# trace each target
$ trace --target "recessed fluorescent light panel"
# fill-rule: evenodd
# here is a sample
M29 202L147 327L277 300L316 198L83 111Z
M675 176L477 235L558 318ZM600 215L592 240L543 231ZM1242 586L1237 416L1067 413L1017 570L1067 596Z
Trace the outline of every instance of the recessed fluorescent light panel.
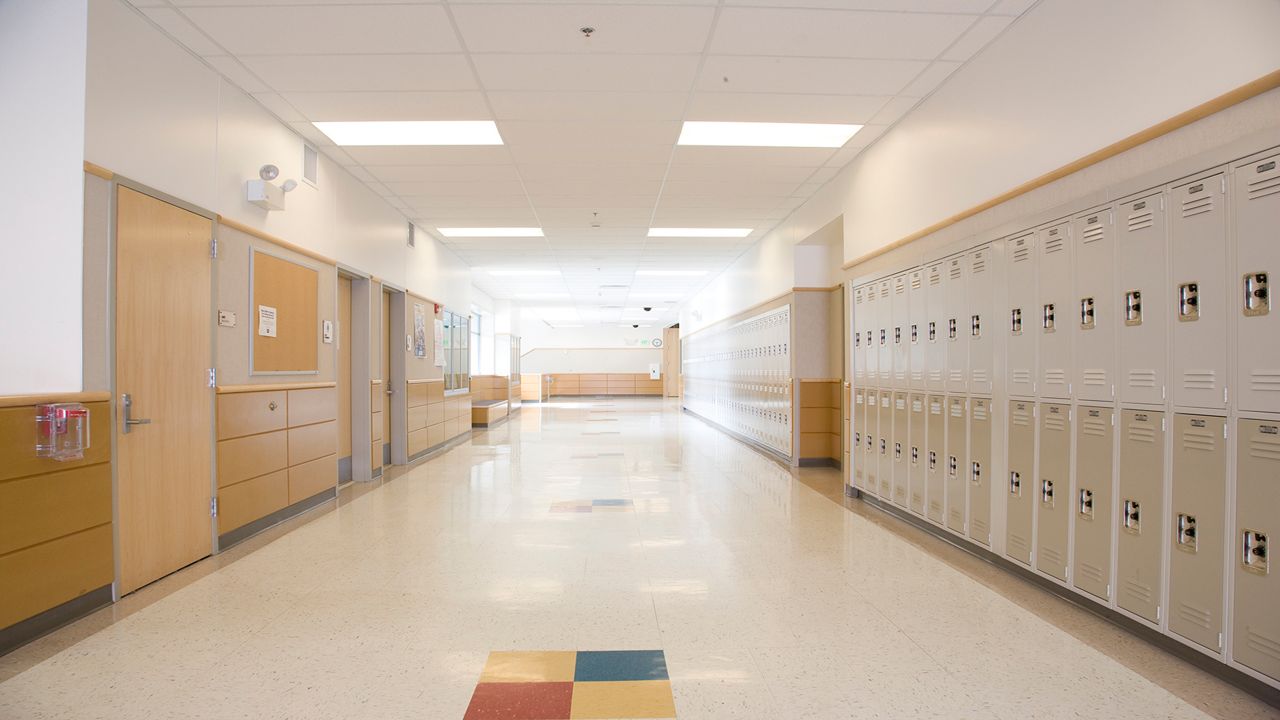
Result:
M487 271L489 275L503 277L519 277L524 276L528 277L543 276L558 276L562 273L558 270L520 269L492 269Z
M708 271L698 270L637 270L635 274L639 276L668 277L694 277L706 275Z
M682 238L742 238L748 236L753 230L749 228L649 228L648 237Z
M738 122L709 122L685 121L678 141L678 145L713 146L763 147L841 148L851 137L861 129L862 125L795 123Z
M502 145L503 141L493 121L369 121L365 122L318 122L312 123L338 146L423 146Z
M464 228L437 228L437 231L446 237L457 238L471 237L490 238L504 237L509 238L522 238L543 237L543 232L541 228L527 227L468 227Z

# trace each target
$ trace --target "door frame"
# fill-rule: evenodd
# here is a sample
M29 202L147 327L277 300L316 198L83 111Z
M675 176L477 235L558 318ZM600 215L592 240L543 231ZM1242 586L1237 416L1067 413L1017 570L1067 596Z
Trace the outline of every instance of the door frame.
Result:
M389 293L388 316L388 344L380 349L388 354L388 378L384 378L384 389L390 393L390 402L388 406L390 438L384 438L384 443L389 442L391 446L391 465L404 465L408 463L407 452L407 417L406 352L399 350L399 339L404 336L407 311L407 290L385 281L380 281L378 300L381 304L381 292ZM381 336L378 341L381 347Z
M351 482L367 482L372 479L371 432L371 396L369 388L374 375L374 363L370 348L372 340L371 305L372 293L376 288L376 283L369 274L339 263L337 267L339 277L345 277L351 280L351 322L346 334L351 345L351 414L350 423L352 448L351 459ZM339 316L335 309L335 317Z
M211 225L211 240L216 243L219 235L218 214L121 175L113 173L108 191L107 264L108 326L106 347L111 398L111 473L113 578L111 589L113 602L120 600L121 562L119 495L118 400L116 353L118 346L116 315L117 306L118 232L118 190L122 187L141 193L209 220ZM207 426L210 442L210 475L207 481L210 498L217 498L216 477L216 391L211 387L207 389L212 398ZM207 330L210 336L209 368L216 368L217 347L215 325L211 317L207 319ZM210 262L210 308L216 310L218 274L216 262ZM216 524L211 512L209 517L210 557L220 552Z

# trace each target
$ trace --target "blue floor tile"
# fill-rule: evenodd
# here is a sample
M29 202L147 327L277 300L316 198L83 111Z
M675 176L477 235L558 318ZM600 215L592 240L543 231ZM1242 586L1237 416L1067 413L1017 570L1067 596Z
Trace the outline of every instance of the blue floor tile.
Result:
M575 672L575 682L603 681L607 682L632 681L665 680L669 679L663 651L659 650L649 651L578 651Z

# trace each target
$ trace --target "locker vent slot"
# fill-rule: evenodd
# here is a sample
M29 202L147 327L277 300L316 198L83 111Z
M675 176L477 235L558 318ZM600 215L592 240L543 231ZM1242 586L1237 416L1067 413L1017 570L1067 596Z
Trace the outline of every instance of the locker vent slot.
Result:
M930 413L934 415L942 415L942 403L935 401L930 403Z
M1212 390L1217 387L1216 378L1216 373L1211 370L1188 370L1183 373L1183 387L1190 390Z
M1280 172L1277 172L1275 159L1255 166L1255 175L1248 181L1247 200L1257 199L1280 192Z
M1263 575L1268 573L1269 560L1268 555L1267 535L1259 531L1246 529L1242 533L1242 552L1241 561L1244 568L1249 571Z
M985 404L976 402L974 403L972 416L975 421L987 421L989 417Z
M1135 212L1128 215L1127 222L1127 230L1131 232L1149 228L1154 225L1154 214L1152 210L1145 209L1147 204L1144 202L1133 205Z
M1095 565L1081 560L1079 566L1080 574L1087 579L1099 584L1105 584L1102 569Z
M1029 554L1029 540L1015 533L1010 532L1008 539L1010 548L1022 556Z
M984 273L987 268L986 258L985 254L977 254L972 257L971 264L971 272L974 274Z
M890 293L890 286L888 283L884 283L879 286L879 296L882 298L888 298Z
M1152 370L1133 369L1128 372L1128 383L1129 387L1138 388L1152 388L1156 387L1156 372Z
M922 283L921 276L917 273L911 276L910 286L912 290L918 290L922 288Z
M1054 387L1065 387L1066 383L1066 372L1061 369L1045 369L1045 382L1047 386Z
M942 282L942 274L939 268L930 268L928 282L930 286L940 286Z
M963 269L958 263L953 263L949 269L949 275L950 279L954 280L958 280L962 277L962 273Z
M1016 385L1027 386L1031 386L1031 374L1029 370L1021 369L1015 369L1012 373L1013 380Z
M922 412L924 406L922 401L918 399L912 399L912 412L917 413Z
M1046 255L1054 254L1063 250L1065 246L1065 239L1060 236L1048 238L1043 246L1043 254Z
M1048 562L1043 564L1055 568L1062 567L1064 563L1061 555L1057 550L1043 545L1040 549L1040 556L1042 560L1047 560Z
M1082 426L1082 434L1095 437L1106 437L1109 435L1108 424L1103 420L1099 418L1086 417L1083 421Z
M1124 579L1122 589L1125 595L1133 598L1143 604L1149 605L1153 600L1152 588L1134 580L1130 579Z
M1060 416L1047 415L1044 420L1044 426L1046 430L1057 431L1064 431L1066 428L1066 420Z
M1105 236L1105 230L1104 226L1100 224L1096 224L1098 220L1098 216L1093 216L1086 221L1094 224L1087 227L1082 233L1082 243L1086 244L1102 240Z
M1255 437L1250 439L1249 446L1249 456L1256 459L1267 461L1280 461L1280 441L1275 440L1259 439ZM1273 428L1276 426L1263 426Z
M928 376L930 382L934 384L940 384L943 380L942 376L942 372L939 370L930 370Z
M972 379L974 383L984 384L989 382L988 373L984 370L974 369L972 372Z
M1184 602L1179 602L1178 613L1179 617L1189 623L1202 628L1206 630L1210 629L1211 612L1196 607Z
M1090 387L1105 386L1107 383L1107 374L1105 370L1097 369L1093 369L1085 368L1082 373L1082 381L1084 385Z
M1209 193L1189 199L1183 201L1181 207L1181 218L1188 218L1213 211L1215 208L1214 194Z
M1280 661L1280 639L1268 637L1259 632L1253 628L1246 626L1246 643L1253 650Z
M1025 427L1030 426L1030 414L1023 411L1016 411L1012 415L1012 424L1018 426Z
M950 406L950 413L952 417L958 418L962 418L964 415L964 411L963 404L959 403L955 403Z
M1013 262L1016 263L1027 261L1031 258L1031 247L1025 238L1014 241L1014 249L1012 253Z
M1198 451L1210 452L1214 451L1217 445L1217 438L1213 433L1202 430L1185 430L1182 435L1182 445L1184 449Z

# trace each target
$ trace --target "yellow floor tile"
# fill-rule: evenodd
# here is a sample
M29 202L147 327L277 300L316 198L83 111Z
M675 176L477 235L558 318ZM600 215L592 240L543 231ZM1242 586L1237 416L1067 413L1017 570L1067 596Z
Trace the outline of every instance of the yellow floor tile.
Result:
M479 682L571 682L574 678L576 662L576 651L548 651L544 652L503 651L490 653Z
M575 684L572 699L571 718L579 719L634 718L675 718L675 710L670 681L592 682L580 682Z

